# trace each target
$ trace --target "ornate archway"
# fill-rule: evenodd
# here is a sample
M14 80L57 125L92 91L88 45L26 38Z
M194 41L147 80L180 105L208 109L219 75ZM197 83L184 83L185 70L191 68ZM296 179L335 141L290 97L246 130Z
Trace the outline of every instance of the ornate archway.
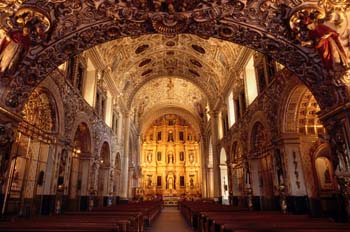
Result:
M208 1L178 1L174 3L161 3L161 1L149 1L145 3L134 1L115 3L106 0L96 1L41 1L29 0L22 4L18 1L8 1L0 8L1 26L10 35L15 33L23 39L18 43L22 52L19 60L13 60L13 64L3 64L2 73L4 80L1 88L2 92L1 101L4 106L13 112L19 112L34 87L59 65L73 56L95 45L126 36L137 36L153 33L160 33L168 35L183 33L195 34L205 38L214 37L243 45L266 54L283 64L298 75L301 80L310 88L323 110L345 103L349 98L348 90L342 77L345 68L334 69L329 66L329 60L322 60L318 52L314 47L316 41L323 36L319 34L305 38L305 34L313 30L308 28L309 24L313 23L317 26L321 19L325 19L327 14L336 13L341 15L347 19L349 3L334 3L330 1L305 1L301 2L256 0L252 1L238 0ZM307 47L301 42L313 42L314 45ZM12 70L12 65L16 65L16 71ZM329 20L329 24L337 23ZM331 28L322 24L332 32ZM344 25L338 25L342 30ZM347 64L343 60L340 64Z

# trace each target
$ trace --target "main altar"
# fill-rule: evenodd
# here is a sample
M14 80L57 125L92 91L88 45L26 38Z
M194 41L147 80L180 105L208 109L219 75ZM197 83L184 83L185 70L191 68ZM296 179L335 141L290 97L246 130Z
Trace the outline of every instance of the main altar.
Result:
M198 139L199 137L194 128L183 119L176 115L169 114L161 117L153 123L143 136L141 160L141 191L142 195L138 196L144 199L151 199L158 198L163 200L165 205L177 205L177 202L182 199L196 199L201 197L201 184L202 178L201 174L200 145Z

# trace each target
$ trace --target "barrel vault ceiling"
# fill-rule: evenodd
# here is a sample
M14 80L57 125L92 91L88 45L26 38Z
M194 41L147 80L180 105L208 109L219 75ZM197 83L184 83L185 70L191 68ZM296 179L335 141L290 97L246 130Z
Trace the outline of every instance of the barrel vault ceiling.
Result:
M181 34L174 36L168 36L157 34L153 34L134 38L128 37L109 42L98 46L98 50L112 74L114 81L126 104L140 116L155 108L173 106L180 107L198 117L202 114L207 104L213 105L222 94L230 78L234 78L235 64L243 47L232 43L219 40L214 38L208 39L204 39L194 35L185 34Z

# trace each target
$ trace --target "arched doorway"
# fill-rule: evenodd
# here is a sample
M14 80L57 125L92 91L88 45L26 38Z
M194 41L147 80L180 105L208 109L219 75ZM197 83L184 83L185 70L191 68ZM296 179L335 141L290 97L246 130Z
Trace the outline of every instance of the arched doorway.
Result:
M251 142L250 144L251 150L249 158L251 165L251 169L253 172L253 189L254 201L254 207L264 210L274 209L274 199L273 174L273 165L272 156L268 148L269 142L267 132L264 125L259 121L254 123L251 133Z
M70 172L70 181L68 201L69 209L72 210L88 210L88 197L90 193L88 187L88 185L91 155L91 140L90 131L86 123L82 122L78 126L75 133L74 140L74 147L72 151L72 156Z
M226 152L224 148L221 148L220 155L220 166L219 164L220 172L221 194L222 200L222 204L228 205L229 204L229 200L228 181L228 174L227 163L227 159Z
M111 203L111 188L110 190L111 178L114 177L110 175L111 170L110 169L110 150L108 142L104 142L102 146L100 151L99 168L97 190L97 206L103 206L110 205Z

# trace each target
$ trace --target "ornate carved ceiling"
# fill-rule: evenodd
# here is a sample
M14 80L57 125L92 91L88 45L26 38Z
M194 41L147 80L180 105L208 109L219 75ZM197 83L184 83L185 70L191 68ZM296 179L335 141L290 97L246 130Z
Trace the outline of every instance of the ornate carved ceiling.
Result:
M198 99L202 99L203 94L207 96L212 103L222 91L232 73L239 52L242 47L236 44L216 39L203 39L195 35L183 34L172 36L166 36L158 34L154 34L133 38L128 37L99 45L98 49L105 62L110 68L118 88L123 94L125 99L129 99L128 106L133 98L144 85L153 86L154 82L149 85L149 81L159 77L180 77L188 80L186 85L191 87L181 89L182 96L189 96L198 93ZM156 82L159 86L167 87L167 79L162 79ZM197 85L203 93L194 90L193 84ZM175 87L184 85L177 80ZM162 101L163 95L158 95L159 99L156 101ZM160 89L159 93L163 93L165 90ZM153 90L146 88L148 93ZM192 98L185 100L192 101ZM192 104L187 102L185 105Z

